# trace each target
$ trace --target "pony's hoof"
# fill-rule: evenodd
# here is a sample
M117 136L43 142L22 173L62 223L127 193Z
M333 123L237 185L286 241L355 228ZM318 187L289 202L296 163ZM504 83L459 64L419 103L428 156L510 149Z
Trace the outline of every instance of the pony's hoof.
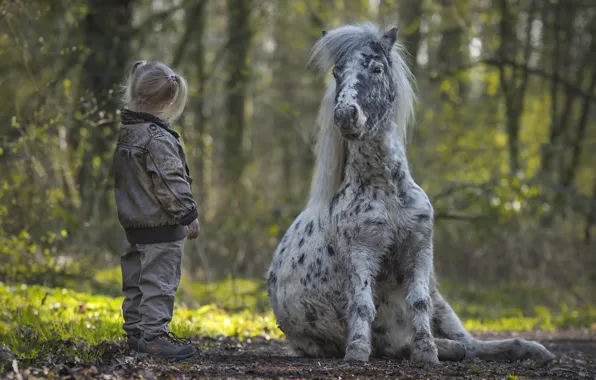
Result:
M349 362L353 362L364 363L369 361L370 353L370 349L367 345L360 343L352 343L346 348L346 353L344 357L344 361Z
M538 363L546 364L556 359L556 356L553 354L545 347L541 344L537 342L524 340L525 339L514 339L514 348L520 350L520 354L518 356L521 360L530 359Z
M426 364L439 364L440 362L438 358L438 351L436 345L431 341L420 341L414 343L411 355L411 361L415 363Z
M413 353L411 357L411 361L414 363L421 364L427 364L436 365L440 364L440 362L437 355L436 354L434 355L430 353L421 353L415 354Z
M439 361L461 361L465 359L467 352L467 350L464 343L456 341L444 339L436 339L435 342L438 352L438 357Z
M556 359L557 357L547 349L545 347L541 347L543 348L540 353L539 357L535 359L538 363L543 364L547 364Z

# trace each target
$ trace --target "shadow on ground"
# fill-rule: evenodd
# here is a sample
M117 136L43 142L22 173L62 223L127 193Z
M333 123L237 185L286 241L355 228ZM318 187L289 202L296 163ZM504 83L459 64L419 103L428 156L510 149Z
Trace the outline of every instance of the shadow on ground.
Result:
M341 379L351 378L390 379L398 378L412 379L596 379L596 330L569 330L569 331L518 333L478 333L474 335L482 339L517 337L538 340L558 356L557 360L543 366L530 361L505 363L493 363L471 360L456 363L444 362L438 366L428 367L417 366L406 361L375 359L363 365L345 363L341 360L333 359L318 360L295 357L284 340L271 340L256 338L241 342L233 338L198 338L193 341L201 350L201 354L188 361L176 362L149 358L129 353L116 343L103 343L95 348L104 354L97 363L85 363L72 354L72 347L62 348L57 344L54 354L45 358L23 361L16 360L3 376L14 379L48 377L84 379L91 378L114 379L132 378L153 379L171 378L175 379L198 378L223 379L265 379L276 378Z

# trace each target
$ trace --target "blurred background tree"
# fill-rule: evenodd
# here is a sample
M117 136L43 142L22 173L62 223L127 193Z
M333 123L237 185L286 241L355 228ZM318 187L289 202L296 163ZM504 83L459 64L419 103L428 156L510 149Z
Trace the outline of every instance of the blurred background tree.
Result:
M173 127L180 131L188 153L202 227L199 242L186 244L185 274L195 280L212 280L228 276L263 279L277 241L304 205L310 186L315 138L314 119L329 77L318 78L304 68L310 48L323 30L362 20L377 21L387 28L397 24L417 80L419 98L417 124L410 139L409 156L416 181L428 192L436 211L436 269L443 281L485 287L516 283L540 287L580 302L595 302L596 252L596 4L596 0L476 0L230 0L224 1L192 0L0 0L0 281L22 281L53 284L88 276L95 270L117 266L125 237L118 223L112 192L111 158L118 126L118 92L132 63L139 59L168 61L189 81L192 92L187 112Z

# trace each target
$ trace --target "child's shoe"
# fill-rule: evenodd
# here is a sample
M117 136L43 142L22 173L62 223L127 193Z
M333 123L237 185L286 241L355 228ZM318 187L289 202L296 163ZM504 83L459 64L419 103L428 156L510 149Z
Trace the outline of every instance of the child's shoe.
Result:
M127 331L126 335L127 341L127 347L131 350L138 352L139 352L139 342L141 338L141 331L139 330L133 330L131 331Z
M176 359L186 359L195 355L196 351L190 340L178 337L170 332L155 337L151 339L143 338L139 339L138 348L138 352L147 353L153 355Z

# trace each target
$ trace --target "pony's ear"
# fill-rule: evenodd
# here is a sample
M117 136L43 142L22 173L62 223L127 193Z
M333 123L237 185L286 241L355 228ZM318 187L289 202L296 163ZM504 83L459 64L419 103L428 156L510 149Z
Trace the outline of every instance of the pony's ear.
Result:
M322 30L321 35L321 37L325 37L325 36L328 32L326 30Z
M388 31L383 34L383 37L387 42L390 49L394 44L396 41L397 37L398 27L393 27Z

